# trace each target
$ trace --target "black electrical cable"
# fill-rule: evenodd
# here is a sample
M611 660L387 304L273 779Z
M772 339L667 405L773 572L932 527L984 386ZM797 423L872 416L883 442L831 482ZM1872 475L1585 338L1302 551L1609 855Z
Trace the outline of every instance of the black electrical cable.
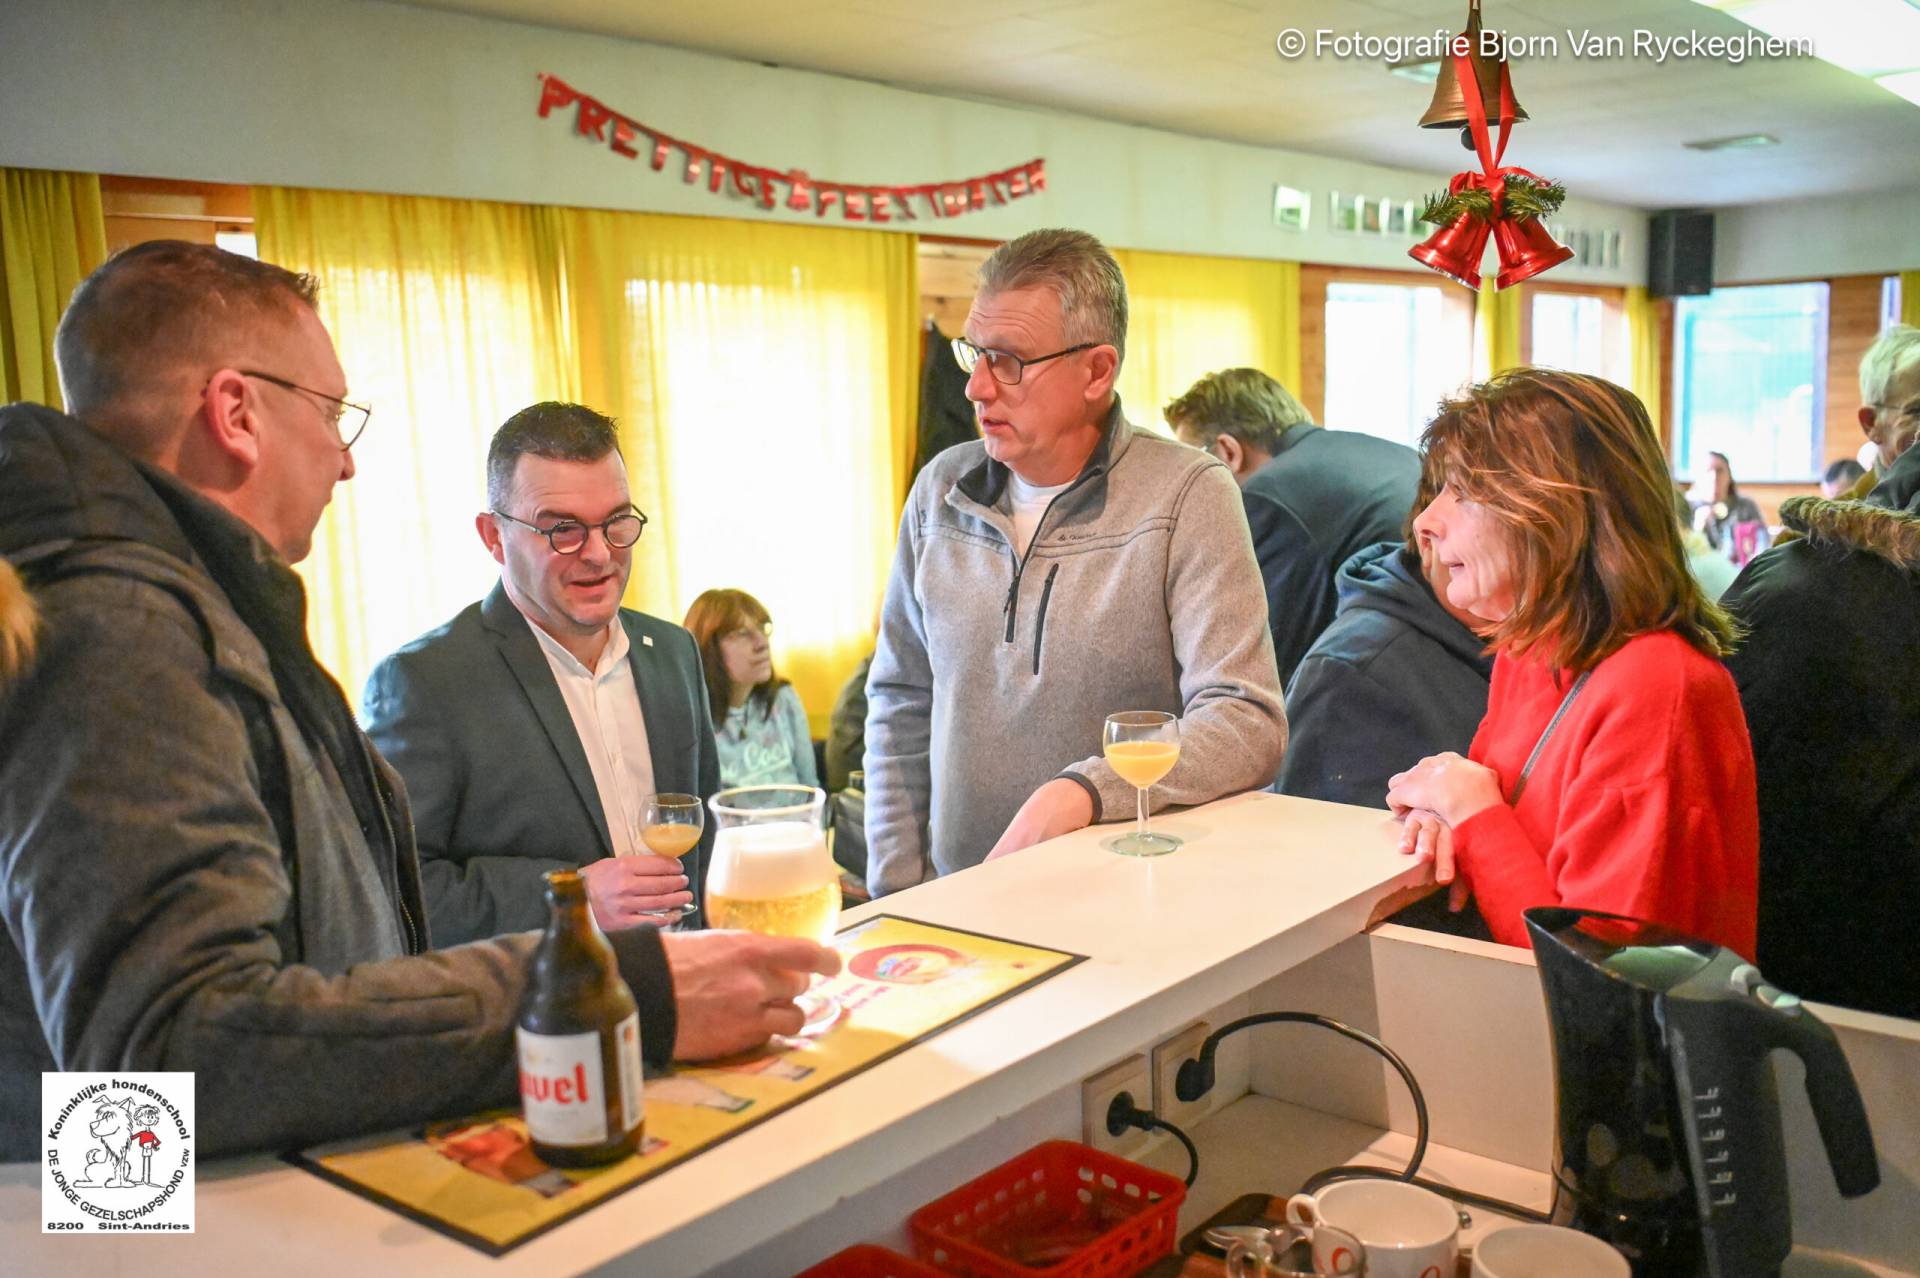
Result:
M1194 1143L1182 1129L1133 1104L1131 1094L1123 1091L1115 1096L1110 1104L1106 1118L1108 1135L1117 1136L1128 1127L1165 1131L1173 1135L1184 1147L1190 1158L1190 1170L1183 1183L1190 1188L1197 1178L1200 1156Z
M1375 1051L1397 1071L1410 1093L1415 1110L1416 1134L1414 1149L1405 1168L1390 1178L1413 1182L1426 1153L1429 1136L1429 1123L1425 1097L1410 1069L1400 1057L1374 1036L1321 1014L1301 1012L1277 1012L1252 1015L1232 1021L1207 1036L1196 1058L1183 1062L1176 1073L1175 1094L1182 1101L1197 1101L1211 1089L1215 1080L1215 1057L1221 1040L1243 1029L1264 1024L1289 1023L1311 1024L1334 1031ZM1377 1175L1381 1169L1350 1165L1331 1169L1320 1174L1351 1173Z
M1320 1014L1296 1012L1257 1014L1231 1022L1206 1038L1197 1057L1182 1063L1176 1074L1175 1095L1182 1101L1199 1100L1215 1082L1214 1058L1220 1041L1239 1030L1260 1024L1299 1023L1319 1025L1361 1043L1380 1055L1397 1071L1409 1090L1416 1112L1416 1137L1414 1150L1405 1168L1397 1172L1389 1168L1364 1165L1340 1165L1316 1173L1303 1184L1302 1192L1313 1193L1333 1182L1352 1179L1391 1179L1419 1185L1445 1197L1533 1221L1549 1221L1550 1213L1421 1178L1416 1174L1424 1159L1428 1141L1428 1117L1424 1096L1408 1065L1376 1037Z

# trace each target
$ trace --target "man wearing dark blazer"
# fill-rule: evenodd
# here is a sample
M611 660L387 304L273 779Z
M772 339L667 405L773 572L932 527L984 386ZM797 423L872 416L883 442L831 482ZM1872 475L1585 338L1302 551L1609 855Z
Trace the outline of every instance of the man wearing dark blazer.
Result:
M488 509L475 519L482 540L501 567L501 580L487 597L385 659L368 679L364 705L368 733L405 780L412 802L432 942L439 947L545 925L542 874L560 867L581 867L595 916L604 929L674 922L701 894L713 830L679 862L648 854L639 838L643 802L650 793L685 793L703 800L720 788L719 769L700 656L692 635L677 625L619 606L644 518L632 505L612 421L582 406L543 402L517 413L495 433L488 455Z

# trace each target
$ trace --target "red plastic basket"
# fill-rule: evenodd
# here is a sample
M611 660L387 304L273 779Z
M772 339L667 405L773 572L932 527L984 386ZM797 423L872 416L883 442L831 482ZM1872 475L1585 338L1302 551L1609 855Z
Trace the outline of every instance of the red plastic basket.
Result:
M800 1274L796 1278L947 1278L939 1271L881 1246L862 1244L839 1252Z
M1074 1142L1046 1142L916 1211L909 1221L918 1257L962 1278L1130 1278L1176 1248L1177 1214L1186 1192L1181 1180Z

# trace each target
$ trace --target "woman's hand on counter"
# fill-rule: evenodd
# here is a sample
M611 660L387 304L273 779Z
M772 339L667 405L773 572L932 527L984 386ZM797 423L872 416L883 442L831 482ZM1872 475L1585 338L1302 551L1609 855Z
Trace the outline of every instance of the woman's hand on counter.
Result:
M1426 757L1413 767L1390 778L1387 800L1397 815L1415 809L1423 809L1433 813L1450 826L1457 827L1484 809L1504 802L1497 774L1492 770L1453 751Z
M1433 862L1434 882L1449 886L1449 911L1461 912L1472 898L1468 879L1460 873L1455 855L1453 831L1450 826L1435 813L1425 809L1409 809L1402 812L1403 830L1400 846L1401 852Z

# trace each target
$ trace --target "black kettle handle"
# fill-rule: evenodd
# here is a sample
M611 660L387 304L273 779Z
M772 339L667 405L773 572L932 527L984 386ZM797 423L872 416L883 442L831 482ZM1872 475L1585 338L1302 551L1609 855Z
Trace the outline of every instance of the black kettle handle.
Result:
M1778 1045L1794 1052L1804 1062L1807 1093L1840 1195L1849 1198L1863 1195L1879 1186L1880 1176L1871 1129L1851 1068L1832 1029L1809 1012L1796 1016L1772 1016L1780 1034Z

